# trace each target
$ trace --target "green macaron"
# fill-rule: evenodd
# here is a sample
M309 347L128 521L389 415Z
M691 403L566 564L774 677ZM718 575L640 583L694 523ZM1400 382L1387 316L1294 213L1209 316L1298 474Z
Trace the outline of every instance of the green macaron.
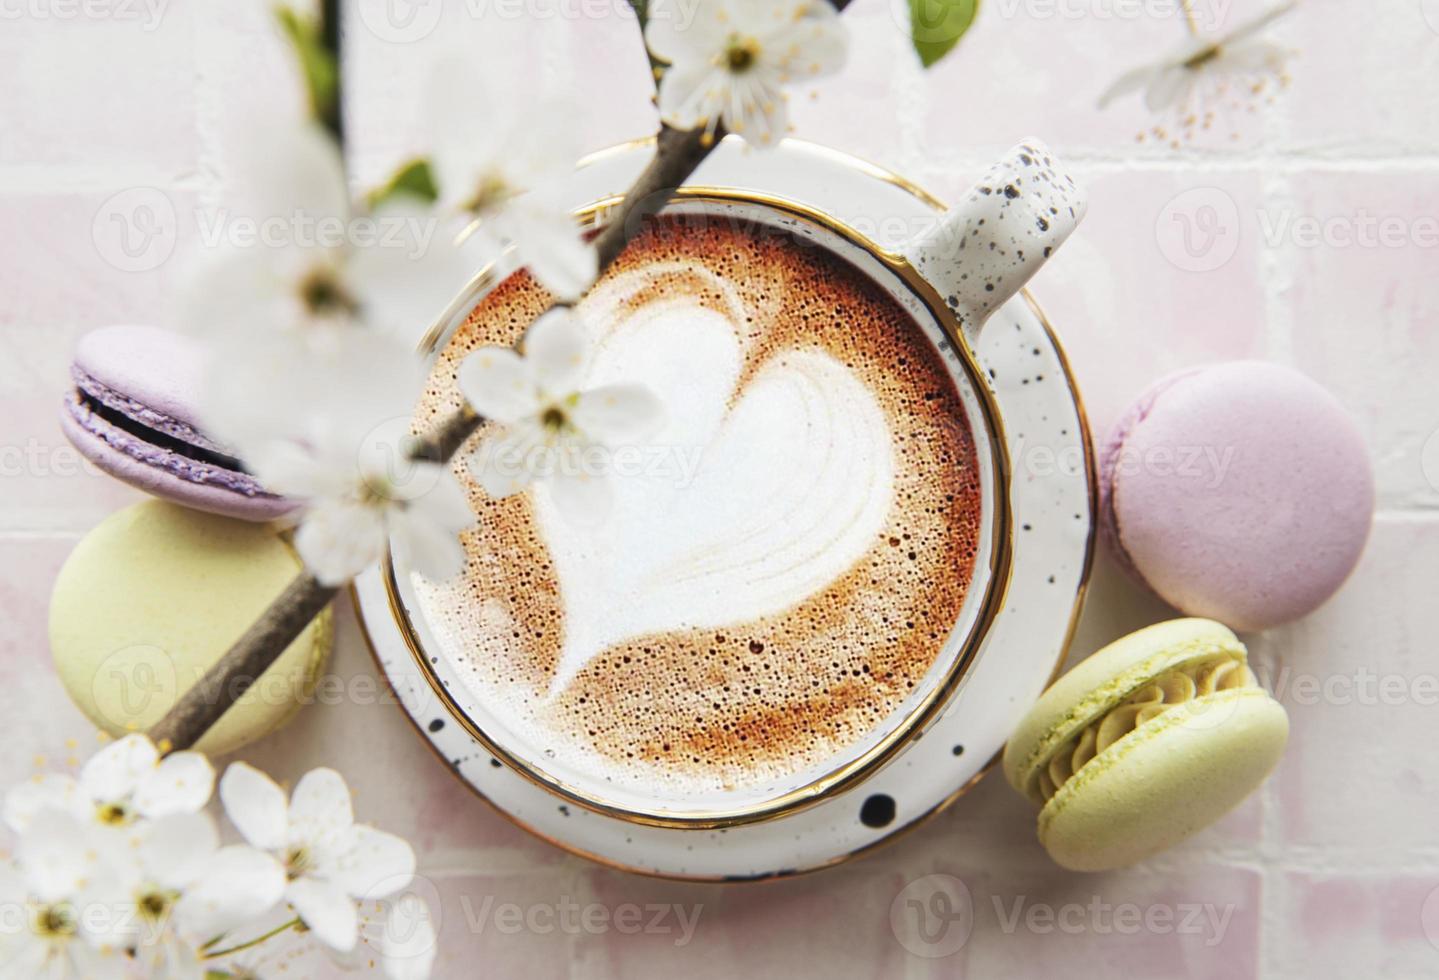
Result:
M49 616L50 641L57 673L73 701L96 726L114 735L147 730L221 657L303 568L298 556L273 526L208 514L151 499L114 513L85 536L70 555L55 582ZM331 648L331 620L328 608L301 633L277 660L198 743L197 748L212 755L226 754L282 726L311 697Z
M1003 762L1009 784L1039 806L1038 838L1058 864L1074 870L1096 871L1131 865L1183 840L1226 814L1262 783L1277 764L1287 741L1288 721L1284 708L1259 686L1247 663L1247 650L1232 631L1215 621L1185 618L1155 625L1124 637L1095 653L1059 679L1031 709L1006 746Z

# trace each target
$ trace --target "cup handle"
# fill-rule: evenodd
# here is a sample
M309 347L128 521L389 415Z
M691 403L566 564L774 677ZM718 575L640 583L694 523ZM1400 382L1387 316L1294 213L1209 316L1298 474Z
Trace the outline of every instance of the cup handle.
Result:
M934 227L914 238L901 249L905 257L958 317L967 340L974 345L987 318L1020 290L1071 233L1086 213L1087 200L1082 189L1042 143L1027 139L994 165Z

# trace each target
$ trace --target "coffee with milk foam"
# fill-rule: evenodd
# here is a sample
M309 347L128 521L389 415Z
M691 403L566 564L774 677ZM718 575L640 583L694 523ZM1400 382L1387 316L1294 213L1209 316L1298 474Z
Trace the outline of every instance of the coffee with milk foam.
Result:
M950 370L918 325L886 291L838 256L767 227L654 218L578 307L593 334L594 358L583 388L617 382L643 382L666 404L663 430L613 455L615 504L605 521L590 528L565 521L543 487L503 500L490 499L460 462L478 522L463 536L469 559L463 576L444 584L415 579L416 597L436 645L482 705L535 751L607 784L670 799L780 785L871 737L924 681L960 616L977 553L983 508L975 445ZM438 358L420 416L439 417L459 404L453 381L458 362L478 345L514 343L549 298L521 272L488 295ZM472 446L494 433L487 423Z

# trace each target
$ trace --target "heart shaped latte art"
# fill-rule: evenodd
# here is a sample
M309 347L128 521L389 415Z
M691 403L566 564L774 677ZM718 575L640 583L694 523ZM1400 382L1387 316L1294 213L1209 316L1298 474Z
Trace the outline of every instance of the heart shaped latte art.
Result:
M781 612L825 590L863 557L884 527L894 498L895 453L885 414L876 398L845 364L820 347L752 350L743 305L726 282L687 266L686 276L706 275L705 292L729 297L728 313L700 303L692 290L673 291L637 304L630 300L669 269L652 267L608 281L585 301L583 311L598 334L587 387L617 382L645 383L665 402L667 426L643 446L627 447L615 455L615 505L607 520L595 527L579 527L560 516L542 486L535 491L535 521L556 568L566 633L549 694L556 695L594 658L616 643L653 633L739 625Z

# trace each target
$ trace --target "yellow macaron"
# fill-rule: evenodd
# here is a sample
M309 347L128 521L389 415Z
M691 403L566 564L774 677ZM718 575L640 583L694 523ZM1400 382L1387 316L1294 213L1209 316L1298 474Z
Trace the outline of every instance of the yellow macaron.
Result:
M205 513L151 499L114 513L85 536L70 555L55 582L49 614L50 642L57 672L72 700L96 726L116 736L149 728L221 657L303 568L299 558L273 527ZM210 755L226 754L282 726L312 694L331 647L331 617L328 608L301 633L279 658L196 745Z
M1058 864L1074 870L1096 871L1131 865L1173 845L1217 820L1257 788L1277 765L1288 737L1288 719L1283 707L1259 686L1248 666L1246 648L1229 628L1208 619L1181 619L1155 625L1126 636L1085 659L1050 687L1025 717L1006 747L1002 763L1009 783L1039 806L1038 838Z

